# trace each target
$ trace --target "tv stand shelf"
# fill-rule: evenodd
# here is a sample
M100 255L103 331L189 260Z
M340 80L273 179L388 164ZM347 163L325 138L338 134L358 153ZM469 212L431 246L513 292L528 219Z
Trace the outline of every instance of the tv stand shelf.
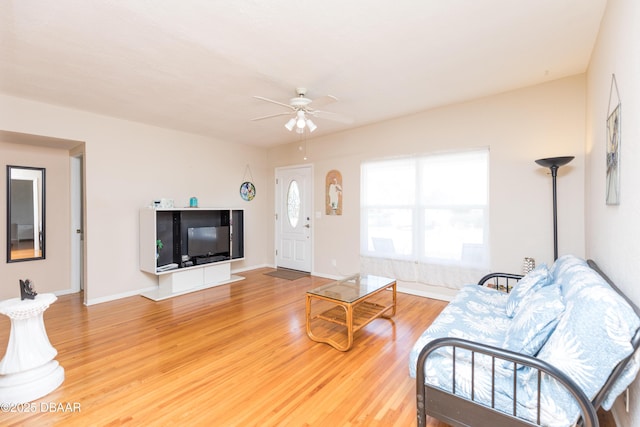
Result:
M156 276L158 281L158 288L140 294L152 300L158 301L187 293L234 282L245 278L231 274L231 262L244 259L244 243L243 234L244 214L243 210L200 208L178 209L156 209L149 208L140 210L140 270ZM187 259L189 241L188 230L199 227L224 229L229 228L228 242L226 232L223 239L218 239L215 244L224 252ZM160 268L167 265L167 269Z
M194 265L200 265L218 262L229 260L229 258L225 256L222 256L214 255L212 256L205 256L192 258L193 264Z

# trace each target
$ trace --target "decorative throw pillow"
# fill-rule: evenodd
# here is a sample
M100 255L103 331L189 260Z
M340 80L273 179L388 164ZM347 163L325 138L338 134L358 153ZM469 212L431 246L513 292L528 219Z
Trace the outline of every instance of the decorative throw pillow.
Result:
M506 308L506 315L513 318L522 302L539 289L547 285L551 279L546 264L541 264L522 278L513 288L510 293Z
M551 284L529 294L526 303L521 305L511 322L503 343L503 348L530 356L535 356L553 332L565 308L559 286Z
M606 285L593 285L579 291L570 299L565 299L566 310L555 330L540 350L536 357L551 364L574 380L588 398L593 398L606 382L612 371L621 360L632 354L633 348L630 342L640 324L640 319L622 297ZM614 387L621 391L633 380L635 374L622 376L623 383L621 387ZM561 388L558 384L552 383L550 387Z

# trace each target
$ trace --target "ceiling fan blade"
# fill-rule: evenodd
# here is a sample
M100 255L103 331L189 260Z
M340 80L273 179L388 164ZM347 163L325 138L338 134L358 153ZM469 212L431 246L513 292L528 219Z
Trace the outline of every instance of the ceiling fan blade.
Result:
M331 120L347 124L350 124L354 122L354 119L340 114L326 111L313 110L308 113L313 116L318 118Z
M278 105L283 106L287 108L295 111L295 110L291 105L287 104L277 101L269 99L264 97L258 96L254 96L254 98L268 102Z
M338 101L338 98L332 95L327 95L322 97L314 99L312 102L312 106L313 108L322 107L324 106Z
M253 121L256 121L271 118L285 115L289 116L293 113L289 112L281 112L283 113L278 113L265 116L258 117L250 119Z

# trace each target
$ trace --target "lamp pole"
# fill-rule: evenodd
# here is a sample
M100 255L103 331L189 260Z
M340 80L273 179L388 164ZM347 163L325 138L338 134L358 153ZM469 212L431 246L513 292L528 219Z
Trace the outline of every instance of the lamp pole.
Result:
M574 159L574 156L566 156L560 157L539 159L535 161L538 165L550 168L552 178L553 200L553 228L554 250L554 262L558 257L558 242L557 219L557 186L556 182L557 178L557 172L560 166L562 166Z

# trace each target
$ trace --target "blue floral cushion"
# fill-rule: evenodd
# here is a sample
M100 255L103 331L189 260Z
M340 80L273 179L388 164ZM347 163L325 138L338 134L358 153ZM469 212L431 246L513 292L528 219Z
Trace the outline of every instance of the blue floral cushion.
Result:
M475 285L466 285L458 292L454 298L442 311L428 329L425 330L413 346L409 359L410 376L415 377L417 359L421 351L428 343L437 338L448 337L455 337L477 341L496 346L500 346L504 340L504 335L511 321L505 314L505 308L508 295L497 290Z
M508 317L513 317L516 313L521 303L527 299L529 295L535 292L549 283L550 279L549 271L546 264L541 264L522 278L513 288L509 295L509 297L506 308L506 313Z
M537 354L554 330L564 309L560 288L556 285L548 285L535 292L530 292L526 302L518 309L511 322L504 339L503 348L530 356Z
M553 265L549 268L550 280L556 283L560 286L565 301L578 291L584 287L588 287L592 283L600 282L602 279L596 273L596 276L591 275L589 283L583 283L583 272L591 270L586 261L573 255L563 255L556 260ZM575 280L577 276L581 280Z
M602 387L617 364L634 351L630 341L640 324L640 320L631 307L592 270L586 267L582 270L574 272L574 282L583 284L578 291L565 298L566 309L553 334L543 346L537 357L548 362L568 375L580 386L589 398L593 398ZM635 376L638 366L632 363L633 372L628 372L619 379L616 390L622 391ZM612 394L609 399L615 399Z

